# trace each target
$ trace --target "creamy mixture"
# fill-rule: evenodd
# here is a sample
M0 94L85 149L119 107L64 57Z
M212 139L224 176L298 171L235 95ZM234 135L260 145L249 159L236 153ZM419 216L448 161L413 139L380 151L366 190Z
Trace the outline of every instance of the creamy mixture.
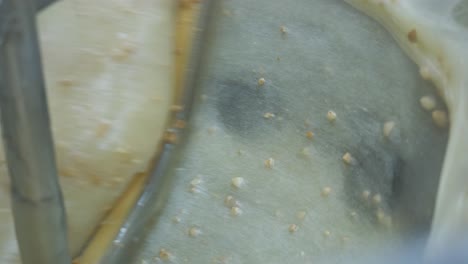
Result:
M135 173L146 171L155 153L167 120L168 112L173 99L172 89L173 69L173 1L165 0L122 1L110 0L91 1L87 0L61 0L39 14L38 21L52 126L61 185L65 198L68 219L71 253L75 255L96 228L99 222ZM14 263L19 258L9 206L9 191L6 164L2 163L0 170L1 187L0 242L0 263ZM3 150L1 156L4 161Z

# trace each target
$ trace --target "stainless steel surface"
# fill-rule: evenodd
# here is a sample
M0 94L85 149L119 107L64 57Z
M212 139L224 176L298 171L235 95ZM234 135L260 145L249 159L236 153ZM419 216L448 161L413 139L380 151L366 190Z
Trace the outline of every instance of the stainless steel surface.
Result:
M384 29L340 0L299 0L289 3L279 0L216 1L208 39L203 42L205 53L196 89L196 99L188 126L190 130L177 161L171 164L165 177L171 181L166 199L153 224L145 227L145 235L131 263L279 263L347 263L373 251L400 247L408 237L428 234L437 184L447 140L447 131L435 128L430 115L418 103L421 96L435 93L433 87L419 77L417 67L409 60ZM395 121L395 127L388 139L383 136L382 126L388 121ZM347 151L356 159L351 167L343 163L342 158ZM326 119L327 110L334 110L338 116L333 124ZM244 184L240 189L231 183L235 177L242 177ZM366 189L373 193L370 199L364 199L362 194ZM274 166L265 166L265 159L274 159ZM321 194L327 185L331 190L328 196ZM312 140L305 135L309 129L315 134ZM259 78L266 78L263 86L258 85ZM389 223L381 212L391 217ZM159 199L153 205L159 207Z
M53 264L72 263L68 251L68 246L65 211L57 176L44 81L42 70L35 18L36 8L32 1L24 0L11 0L0 2L0 23L2 27L0 61L0 103L3 135L11 183L12 209L15 221L15 229L23 264Z

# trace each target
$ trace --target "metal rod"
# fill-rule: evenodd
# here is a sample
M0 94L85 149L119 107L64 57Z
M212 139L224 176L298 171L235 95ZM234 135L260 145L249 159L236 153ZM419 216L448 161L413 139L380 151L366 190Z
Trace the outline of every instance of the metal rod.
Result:
M0 37L0 105L3 137L11 182L11 202L15 225L15 229L23 264L71 264L71 259L68 252L68 246L65 211L61 192L58 181L47 104L45 86L42 70L35 18L36 8L32 0L5 0L0 2L0 8L9 11L1 13L0 22L4 35Z
M154 171L151 175L141 195L120 229L112 244L103 258L100 263L103 264L115 264L128 263L132 256L130 256L134 242L140 239L145 227L151 219L161 211L164 200L169 190L166 190L167 182L164 177L174 160L173 155L178 149L172 144L166 143ZM203 43L206 39L207 30L211 17L212 10L216 1L212 0L206 0L201 2L197 23L195 27L191 51L185 75L184 99L184 110L178 113L175 117L179 120L188 120L193 101L193 90L195 88L203 53ZM176 134L179 139L183 130L174 128L170 132Z

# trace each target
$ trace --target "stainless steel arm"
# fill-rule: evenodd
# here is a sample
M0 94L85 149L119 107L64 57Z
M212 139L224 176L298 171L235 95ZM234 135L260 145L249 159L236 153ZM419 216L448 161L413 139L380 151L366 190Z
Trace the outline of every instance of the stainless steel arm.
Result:
M0 2L0 104L2 128L11 184L12 209L15 222L15 228L23 264L68 264L72 262L68 252L68 246L65 211L60 188L58 182L47 104L45 86L42 71L40 53L37 36L35 17L36 7L31 0L5 0Z
M101 264L122 264L129 263L132 259L135 247L138 247L140 240L144 238L144 231L149 222L161 211L169 190L166 188L170 179L166 179L165 176L171 163L175 161L174 157L179 149L171 143L165 143L162 153L141 195L120 229L111 246L108 248L106 253L100 261ZM184 77L185 77L184 94L183 100L184 110L175 115L177 120L188 120L191 110L193 99L193 94L197 81L199 66L201 64L203 49L203 43L206 39L207 29L210 24L211 15L216 1L212 0L206 0L201 2L200 9L196 23L192 44L192 48ZM181 138L183 133L182 129L173 128L170 132Z

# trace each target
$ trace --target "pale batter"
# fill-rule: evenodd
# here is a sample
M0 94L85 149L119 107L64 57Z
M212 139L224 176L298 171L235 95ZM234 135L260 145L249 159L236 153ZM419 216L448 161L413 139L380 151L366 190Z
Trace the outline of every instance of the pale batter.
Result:
M173 24L174 2L169 0L119 1L62 0L43 11L38 17L42 53L53 133L61 185L65 198L68 220L71 254L75 256L95 229L106 212L122 192L133 175L147 170L159 144L173 99L172 85L173 73ZM5 163L0 168L1 184L0 201L2 210L0 217L0 263L14 263L19 258L9 206L9 189Z

